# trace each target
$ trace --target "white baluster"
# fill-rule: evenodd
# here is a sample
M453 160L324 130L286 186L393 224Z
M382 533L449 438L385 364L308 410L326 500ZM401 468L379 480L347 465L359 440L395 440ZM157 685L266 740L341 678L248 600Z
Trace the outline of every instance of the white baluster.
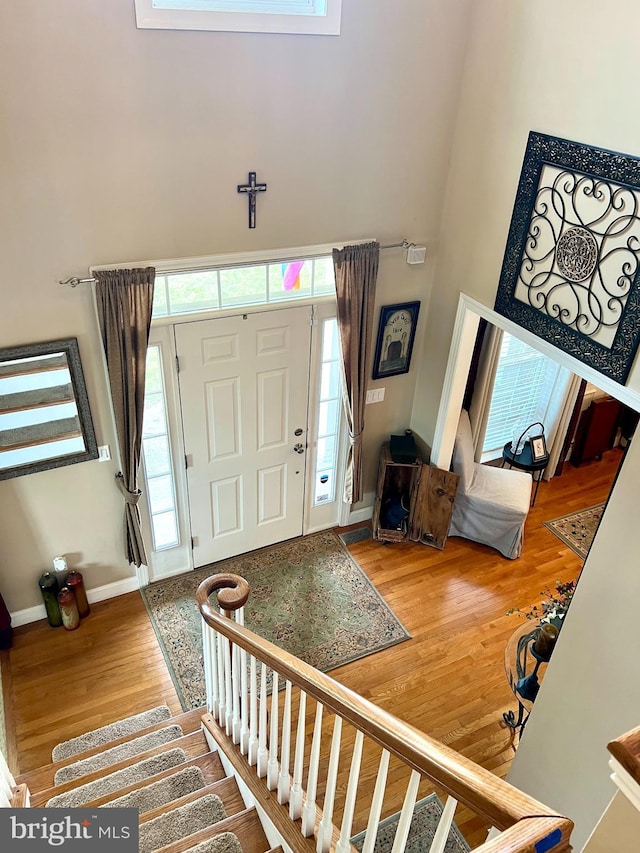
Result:
M250 657L250 676L249 699L249 729L248 752L248 759L251 766L255 765L257 760L258 742L258 738L257 734L258 728L258 707L257 674L256 659L252 654Z
M203 637L203 653L204 659L207 706L208 711L215 717L217 716L218 706L218 687L217 658L215 636L215 631L202 619Z
M401 853L405 848L409 833L420 781L420 774L413 769L405 797L397 828L391 853Z
M291 783L291 778L289 770L290 766L291 715L291 682L287 680L285 684L285 702L283 714L282 733L282 741L280 759L280 770L278 778L278 789L277 794L279 803L283 805L288 803L289 799Z
M231 658L232 698L232 710L231 733L233 744L239 744L240 740L240 692L241 688L240 663L240 650L238 644L231 644Z
M2 752L0 750L0 779L4 780L8 785L11 791L15 785L15 779L10 770L7 763L5 758Z
M3 800L10 801L13 794L13 788L5 777L0 777L0 798Z
M227 736L231 736L233 719L233 704L232 681L232 643L226 638L224 638L224 663L225 685L225 729Z
M336 715L334 725L327 778L326 789L323 807L323 816L318 829L317 853L328 853L331 845L333 815L339 759L342 724L342 719Z
M267 771L267 786L269 790L273 790L277 787L279 771L278 764L278 719L279 715L278 700L278 673L272 670L272 681L271 714L269 740L269 759Z
M15 786L15 780L6 762L4 755L0 751L0 808L7 808L11 806L11 799L13 795L13 790Z
M249 702L248 685L247 662L247 653L245 649L241 648L240 653L240 710L241 714L240 727L240 749L242 755L248 755L249 745ZM239 624L244 626L244 608L240 608L236 613L236 619Z
M357 731L355 740L343 814L340 836L335 848L336 853L349 853L351 847L350 841L360 770L364 736L361 731Z
M258 745L257 766L257 773L259 778L264 778L267 772L268 759L267 740L267 689L266 685L267 679L267 667L263 662L261 665L261 677L260 696Z
M446 802L428 853L444 853L445 847L447 843L457 804L457 800L449 796Z
M301 830L304 837L309 837L313 835L315 828L317 781L319 769L319 757L320 753L323 704L317 702L316 711L307 783L307 794L303 809Z
M377 778L371 805L362 853L373 853L374 846L376 841L386 786L390 754L387 750L383 750L381 754Z
M301 817L303 794L302 785L305 739L306 707L306 693L301 690L300 695L294 761L293 782L291 790L289 814L292 820L296 820Z
M224 723L226 715L226 706L227 700L225 686L224 651L224 647L227 641L222 635L216 633L217 659L218 681L218 722L221 727Z

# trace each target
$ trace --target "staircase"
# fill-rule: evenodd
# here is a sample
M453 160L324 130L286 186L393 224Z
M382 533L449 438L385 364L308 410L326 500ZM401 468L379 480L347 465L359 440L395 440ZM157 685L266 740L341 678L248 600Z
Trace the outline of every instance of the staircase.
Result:
M13 779L0 753L0 807L90 807L128 806L140 809L140 853L266 853L277 850L293 853L358 853L350 841L355 832L363 831L362 853L373 853L381 819L395 813L397 823L389 853L403 853L410 841L415 804L437 787L447 798L429 846L429 853L449 851L450 830L459 803L464 815L476 816L495 833L475 850L479 853L568 853L572 822L445 746L432 739L244 627L243 606L250 592L245 580L234 575L218 574L201 583L196 597L202 618L207 707L171 717L168 708L153 709L148 716L131 718L99 731L95 746L81 738L55 748L52 763ZM360 778L361 760L365 750L379 764L376 776ZM217 595L219 610L211 603Z
M254 807L247 807L234 777L226 775L219 753L211 750L202 728L201 721L205 708L175 716L19 776L15 781L22 797L28 789L31 807L61 806L106 807L110 805L134 805L140 809L140 851L161 850L165 853L179 853L196 849L197 853L266 853L272 849ZM97 789L110 777L136 773L141 765L149 768L151 774L130 784L114 783L111 790L100 795ZM101 763L101 756L139 748L143 750L88 773L90 761ZM144 750L145 743L155 738L167 742ZM152 772L171 754L170 766L159 772ZM154 836L170 842L157 846ZM178 796L185 787L188 792Z

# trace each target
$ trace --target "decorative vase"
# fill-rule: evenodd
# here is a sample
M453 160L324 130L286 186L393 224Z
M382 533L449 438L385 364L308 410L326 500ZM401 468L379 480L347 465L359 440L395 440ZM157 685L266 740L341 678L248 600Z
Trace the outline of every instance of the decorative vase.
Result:
M90 611L90 607L84 585L82 573L72 569L67 576L67 585L74 593L79 616L82 619L89 615Z
M544 662L549 661L557 639L559 632L557 627L549 623L545 623L540 626L538 636L533 644L532 651Z
M38 582L42 595L47 615L48 624L52 627L60 627L63 623L59 604L57 599L58 591L58 581L53 573L46 571L40 577Z
M58 592L58 602L62 619L62 623L65 629L70 631L78 628L80 623L80 619L75 597L73 590L65 586Z

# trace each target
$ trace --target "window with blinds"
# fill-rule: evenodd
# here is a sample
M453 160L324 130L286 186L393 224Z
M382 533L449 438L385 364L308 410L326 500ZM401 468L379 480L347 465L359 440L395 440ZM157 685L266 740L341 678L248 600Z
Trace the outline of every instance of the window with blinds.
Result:
M482 455L483 462L499 458L506 443L519 437L529 424L538 421L546 423L556 387L565 387L570 375L569 371L563 368L523 342L505 332L503 339L491 402Z

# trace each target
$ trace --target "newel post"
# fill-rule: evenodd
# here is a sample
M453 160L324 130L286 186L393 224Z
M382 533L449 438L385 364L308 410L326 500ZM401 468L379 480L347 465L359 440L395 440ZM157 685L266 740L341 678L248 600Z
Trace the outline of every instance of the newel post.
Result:
M215 593L221 616L244 624L243 609L251 591L246 580L238 575L221 573L206 578L199 586L196 592L196 602L203 618L203 652L207 708L237 744L240 739L246 739L240 717L241 709L244 720L246 703L240 699L241 691L246 689L246 662L246 652L240 650L208 624L206 617L217 614L209 598Z

